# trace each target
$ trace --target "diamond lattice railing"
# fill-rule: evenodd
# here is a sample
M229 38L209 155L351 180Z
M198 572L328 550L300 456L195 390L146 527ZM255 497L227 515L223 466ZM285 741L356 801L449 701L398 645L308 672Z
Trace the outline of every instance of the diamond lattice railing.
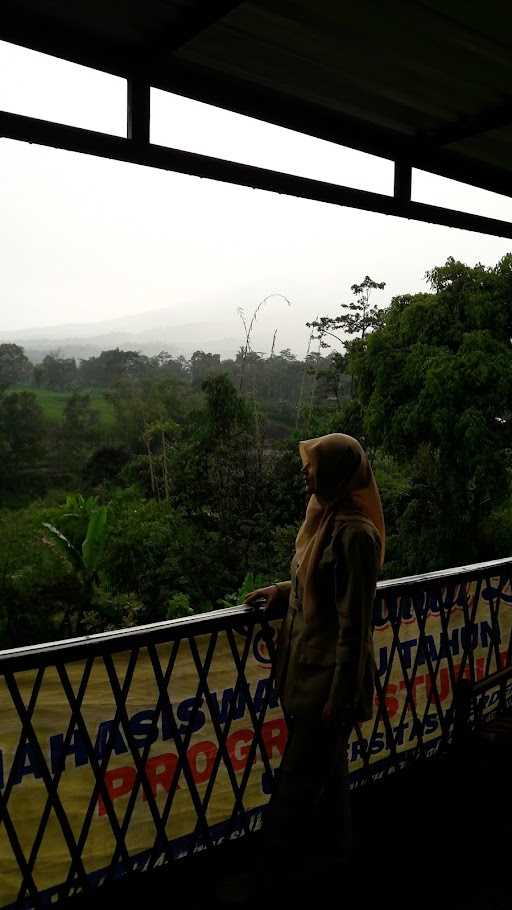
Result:
M0 654L0 708L3 716L0 744L0 854L3 858L0 906L37 907L77 892L93 893L99 885L135 870L150 869L214 846L222 839L244 835L258 827L286 741L286 723L273 684L273 648L280 617L269 619L247 608L236 608L187 619ZM450 746L454 736L454 696L462 679L482 680L511 663L512 603L511 562L503 561L378 585L374 613L376 703L373 721L355 727L348 747L351 787L359 787ZM465 719L469 725L504 708L512 699L509 682L479 697L477 709Z

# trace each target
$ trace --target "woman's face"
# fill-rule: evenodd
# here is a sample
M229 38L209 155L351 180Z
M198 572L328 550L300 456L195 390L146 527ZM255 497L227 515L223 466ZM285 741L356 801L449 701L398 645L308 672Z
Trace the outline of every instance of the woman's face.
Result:
M302 468L302 472L304 479L307 493L312 494L316 492L315 481L312 469L310 463L306 462Z

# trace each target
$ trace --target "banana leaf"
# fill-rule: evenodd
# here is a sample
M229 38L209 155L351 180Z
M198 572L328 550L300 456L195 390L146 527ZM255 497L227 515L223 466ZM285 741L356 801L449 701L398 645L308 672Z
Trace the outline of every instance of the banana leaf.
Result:
M82 545L82 554L83 562L88 572L94 573L97 571L103 555L107 538L107 506L102 506L93 511L90 516L86 536Z
M80 553L59 529L52 524L47 522L43 522L43 526L48 530L52 539L77 572L83 572L84 568L84 562Z

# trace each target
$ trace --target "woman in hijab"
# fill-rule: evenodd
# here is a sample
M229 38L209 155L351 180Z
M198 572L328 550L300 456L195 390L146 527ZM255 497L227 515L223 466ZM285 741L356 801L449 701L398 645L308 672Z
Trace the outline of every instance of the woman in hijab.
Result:
M263 833L265 853L274 858L283 854L314 853L315 844L336 861L346 862L350 855L351 835L347 773L347 744L354 722L370 720L373 709L372 607L378 571L384 561L385 531L380 495L367 456L357 440L344 434L335 433L301 442L299 448L309 498L305 518L297 535L290 580L257 590L246 596L248 605L263 601L266 609L279 602L287 602L288 609L279 634L275 669L277 686L288 721L288 739L273 794L265 816Z

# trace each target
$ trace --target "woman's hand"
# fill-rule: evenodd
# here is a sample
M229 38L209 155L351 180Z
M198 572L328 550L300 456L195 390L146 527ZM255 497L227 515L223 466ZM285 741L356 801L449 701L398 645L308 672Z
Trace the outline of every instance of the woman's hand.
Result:
M275 584L269 586L257 589L246 595L245 602L248 605L255 606L259 606L266 611L278 601L280 595L280 591L277 585Z

